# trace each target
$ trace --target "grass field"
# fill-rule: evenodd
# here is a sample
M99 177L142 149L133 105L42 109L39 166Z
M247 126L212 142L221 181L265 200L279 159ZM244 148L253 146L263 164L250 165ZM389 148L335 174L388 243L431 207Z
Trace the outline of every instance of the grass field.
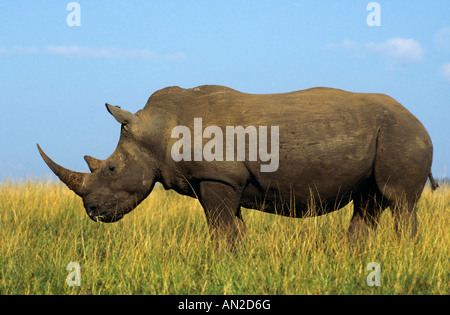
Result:
M243 217L249 231L243 247L237 252L215 251L211 245L203 212L197 201L157 187L145 202L119 222L114 224L95 223L88 218L82 205L81 199L62 185L45 181L24 181L0 183L0 294L316 294L450 294L449 226L450 220L450 187L443 187L433 193L428 189L424 193L418 206L419 232L415 240L394 238L393 222L389 209L383 214L378 232L361 246L348 246L346 234L352 211L350 207L325 216L306 219L293 219L266 214L251 210L243 210ZM80 264L81 286L69 286L65 281L71 271L65 270L70 261ZM367 264L377 262L381 268L381 286L368 286L366 279L373 270L367 270Z

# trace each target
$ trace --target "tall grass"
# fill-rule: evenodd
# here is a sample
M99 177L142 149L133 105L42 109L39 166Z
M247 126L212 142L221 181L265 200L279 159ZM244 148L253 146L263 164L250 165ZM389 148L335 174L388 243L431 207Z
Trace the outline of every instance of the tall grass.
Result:
M237 252L215 251L211 245L204 215L198 201L157 187L145 202L119 222L112 224L94 223L86 215L80 198L60 184L47 181L32 181L0 183L0 294L449 294L449 254L450 188L444 187L433 193L426 189L418 205L419 233L415 240L395 238L390 210L383 214L378 232L360 246L348 246L346 234L352 212L351 206L326 216L304 219L293 219L266 214L251 210L244 210L243 214L248 230L244 243ZM65 269L70 262L79 262L81 269L81 286L67 286L66 279L70 272ZM365 270L370 261L381 265L381 286L369 287L365 281L371 270Z

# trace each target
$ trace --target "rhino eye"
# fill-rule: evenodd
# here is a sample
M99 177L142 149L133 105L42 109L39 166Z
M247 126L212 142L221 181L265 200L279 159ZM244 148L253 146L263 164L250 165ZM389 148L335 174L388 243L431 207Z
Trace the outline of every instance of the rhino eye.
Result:
M109 169L109 171L114 172L115 171L115 167L114 166L110 166Z

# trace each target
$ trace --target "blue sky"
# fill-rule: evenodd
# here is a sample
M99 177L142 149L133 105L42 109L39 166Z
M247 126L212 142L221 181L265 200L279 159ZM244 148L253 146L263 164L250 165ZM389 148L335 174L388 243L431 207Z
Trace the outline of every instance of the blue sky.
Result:
M36 148L36 142L58 163L74 170L89 171L82 157L87 154L103 159L109 156L117 146L120 126L105 110L104 103L108 102L133 112L141 109L154 91L172 85L189 88L204 84L221 84L249 93L270 93L285 92L319 86L333 87L358 92L379 92L392 96L419 118L428 130L434 143L433 172L437 178L450 175L450 2L446 0L424 1L377 1L381 9L381 26L368 27L367 21L369 1L301 1L295 0L251 1L186 0L158 1L120 1L80 0L80 26L68 27L67 16L72 13L66 9L70 1L15 1L0 1L0 80L1 132L0 179L49 176L51 172L40 158Z

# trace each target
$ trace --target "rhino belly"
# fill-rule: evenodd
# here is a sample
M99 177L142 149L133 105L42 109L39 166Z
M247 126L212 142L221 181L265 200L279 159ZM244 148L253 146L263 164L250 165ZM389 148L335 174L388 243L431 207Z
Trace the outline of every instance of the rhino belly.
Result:
M247 165L252 172L252 180L245 189L242 198L242 205L248 208L258 209L262 211L297 217L322 214L337 210L348 204L352 197L365 185L372 175L376 150L377 132L369 130L365 132L350 131L346 133L325 137L321 140L313 139L306 139L291 141L295 145L285 146L280 149L280 159L278 171L271 173L259 173L257 166Z

